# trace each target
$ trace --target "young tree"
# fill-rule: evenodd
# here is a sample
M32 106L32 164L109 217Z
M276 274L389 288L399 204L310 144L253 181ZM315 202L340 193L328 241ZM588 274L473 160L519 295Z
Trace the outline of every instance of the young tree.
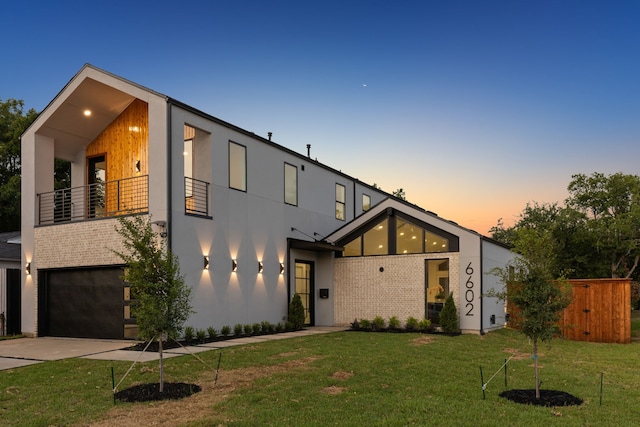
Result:
M123 238L124 252L116 252L126 265L123 278L130 286L132 303L131 310L139 328L139 336L145 340L158 339L160 371L160 392L163 392L164 378L162 344L169 337L176 339L182 331L185 322L193 311L190 303L191 289L185 284L184 279L180 274L178 258L166 247L166 237L161 237L153 231L150 219L146 216L120 217L117 231Z
M487 296L496 297L511 304L517 308L517 315L515 319L516 327L532 341L532 354L534 361L536 398L540 398L540 385L538 365L538 346L540 342L549 342L558 331L557 324L561 317L564 310L571 302L572 288L564 278L554 276L552 272L553 262L554 241L548 230L537 233L530 229L521 229L517 240L521 246L520 251L525 254L516 257L514 261L503 268L496 268L492 270L493 274L497 275L506 286L506 292L488 292Z

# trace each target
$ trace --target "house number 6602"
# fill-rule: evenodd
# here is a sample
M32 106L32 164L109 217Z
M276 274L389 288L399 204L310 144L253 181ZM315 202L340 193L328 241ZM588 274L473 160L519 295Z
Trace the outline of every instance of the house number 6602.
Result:
M474 300L474 284L472 280L472 276L474 272L471 261L467 266L465 272L467 276L465 296L466 305L465 306L467 309L466 316L473 316L474 314L472 313L474 308L473 302Z

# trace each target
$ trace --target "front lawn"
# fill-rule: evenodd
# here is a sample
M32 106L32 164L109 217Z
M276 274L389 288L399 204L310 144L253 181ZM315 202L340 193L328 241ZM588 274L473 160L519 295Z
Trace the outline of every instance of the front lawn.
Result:
M447 425L552 425L573 426L596 425L636 425L640 419L638 345L600 344L554 340L550 347L543 345L540 350L542 388L565 391L584 400L581 406L554 408L525 406L510 402L498 396L505 389L502 365L508 358L508 388L533 388L534 375L528 339L514 331L504 330L481 336L469 335L455 336L384 333L344 332L267 342L222 350L222 363L216 384L216 367L220 351L197 354L206 364L189 355L166 360L166 380L195 383L203 387L201 392L183 400L141 404L119 403L114 406L111 390L111 366L115 368L117 382L131 363L73 359L34 365L0 373L0 415L3 425L145 425L156 422L167 425L274 425L279 426L374 425ZM138 382L155 382L158 378L157 361L136 366L120 389ZM495 377L487 384L484 401L479 366L483 367L485 383L496 372ZM600 402L600 377L604 377L602 406Z

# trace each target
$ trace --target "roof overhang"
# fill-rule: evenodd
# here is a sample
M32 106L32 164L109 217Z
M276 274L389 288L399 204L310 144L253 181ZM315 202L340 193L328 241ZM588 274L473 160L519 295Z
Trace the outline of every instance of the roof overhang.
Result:
M304 250L318 252L342 252L345 248L323 241L311 241L289 238L289 247L291 248Z

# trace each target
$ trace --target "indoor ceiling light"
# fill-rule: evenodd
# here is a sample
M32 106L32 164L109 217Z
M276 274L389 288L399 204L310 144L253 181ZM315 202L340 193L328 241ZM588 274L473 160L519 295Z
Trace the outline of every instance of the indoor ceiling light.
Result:
M87 109L85 110L84 110L83 114L85 114L83 115L87 117L91 116L92 113L91 110Z

